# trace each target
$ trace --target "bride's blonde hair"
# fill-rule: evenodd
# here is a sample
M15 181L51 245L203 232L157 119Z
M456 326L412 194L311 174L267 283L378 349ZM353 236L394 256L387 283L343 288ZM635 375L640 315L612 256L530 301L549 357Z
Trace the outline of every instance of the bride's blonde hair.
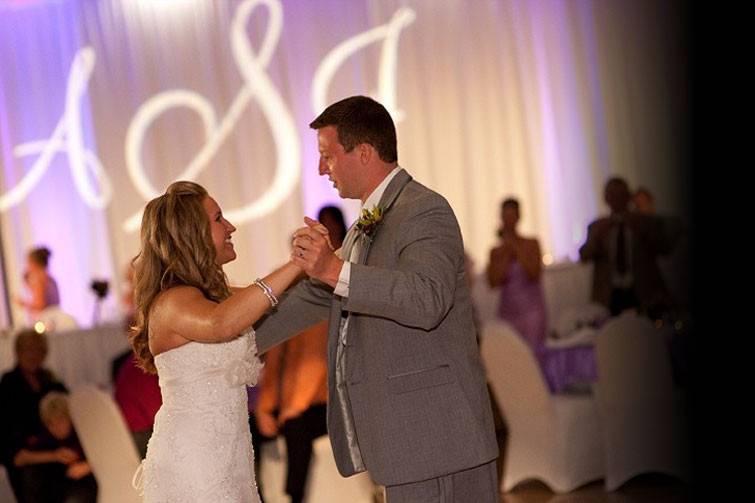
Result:
M146 206L142 217L140 253L133 259L134 271L134 295L136 314L136 322L130 333L129 338L140 367L151 373L156 373L153 356L149 349L149 313L153 302L160 293L174 286L185 285L196 287L210 300L219 301L231 295L227 279L222 269L216 262L216 251L212 238L209 219L203 205L204 199L210 196L200 184L188 181L178 181L170 185L164 194L152 200Z

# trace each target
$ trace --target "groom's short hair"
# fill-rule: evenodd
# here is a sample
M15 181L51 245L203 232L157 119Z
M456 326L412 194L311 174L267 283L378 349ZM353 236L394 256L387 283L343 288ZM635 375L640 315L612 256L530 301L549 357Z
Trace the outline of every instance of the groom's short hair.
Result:
M391 116L383 105L366 96L353 96L337 102L329 106L314 120L308 126L313 129L320 129L327 126L335 126L340 144L344 147L346 152L352 151L358 144L365 143L371 145L375 148L381 160L390 163L397 162L397 143L395 126Z

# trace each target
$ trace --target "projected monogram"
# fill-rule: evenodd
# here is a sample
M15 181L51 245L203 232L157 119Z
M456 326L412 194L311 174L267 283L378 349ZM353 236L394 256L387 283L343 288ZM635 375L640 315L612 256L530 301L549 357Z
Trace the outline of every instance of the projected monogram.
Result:
M226 212L231 221L242 223L265 215L276 209L290 194L300 177L300 145L291 113L265 72L271 60L283 28L283 13L280 0L245 0L237 9L233 18L230 39L233 58L245 82L224 116L218 120L215 109L201 94L183 89L168 90L152 96L138 108L129 125L125 140L125 158L129 176L138 192L147 202L161 193L148 178L141 155L145 138L153 122L170 109L180 107L194 111L202 121L205 141L177 179L196 179L232 132L244 110L254 98L267 120L275 145L277 157L276 171L272 183L261 196L246 205ZM67 82L65 107L61 118L49 138L27 142L15 146L13 152L16 157L38 156L30 169L15 186L0 196L0 211L4 211L24 201L49 167L56 154L65 154L78 192L87 205L97 209L105 208L111 201L113 193L110 179L97 155L86 147L82 132L80 105L97 58L92 47L84 47L78 51L71 65ZM368 45L382 40L376 99L384 104L397 122L405 115L397 108L396 97L398 42L401 31L415 20L413 9L403 7L396 11L389 22L352 37L332 49L319 64L313 77L311 102L315 115L326 107L328 87L339 67L351 56ZM252 46L245 32L247 21L256 7L265 7L268 12L268 25L258 53ZM140 211L123 222L123 229L131 233L138 228L141 217Z

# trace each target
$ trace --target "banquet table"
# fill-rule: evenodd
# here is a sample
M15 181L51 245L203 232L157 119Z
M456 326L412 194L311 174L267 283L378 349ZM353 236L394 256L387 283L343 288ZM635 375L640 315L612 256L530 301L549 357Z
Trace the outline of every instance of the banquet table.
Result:
M71 390L83 384L93 384L104 389L109 389L112 385L112 360L130 348L122 322L113 322L86 329L76 329L47 333L48 353L44 366L49 369ZM8 330L0 334L0 373L4 373L12 369L16 364L14 347L17 331Z

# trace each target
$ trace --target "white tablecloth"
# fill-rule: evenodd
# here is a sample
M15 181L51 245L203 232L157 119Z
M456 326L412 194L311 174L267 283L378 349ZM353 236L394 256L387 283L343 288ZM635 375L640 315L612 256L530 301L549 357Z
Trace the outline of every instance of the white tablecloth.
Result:
M111 387L112 359L129 349L127 337L121 322L110 324L104 324L91 329L80 329L50 333L47 334L49 350L44 366L50 369L70 390L82 384L93 384L106 389ZM16 365L14 346L15 334L3 333L0 337L0 373L5 373Z

